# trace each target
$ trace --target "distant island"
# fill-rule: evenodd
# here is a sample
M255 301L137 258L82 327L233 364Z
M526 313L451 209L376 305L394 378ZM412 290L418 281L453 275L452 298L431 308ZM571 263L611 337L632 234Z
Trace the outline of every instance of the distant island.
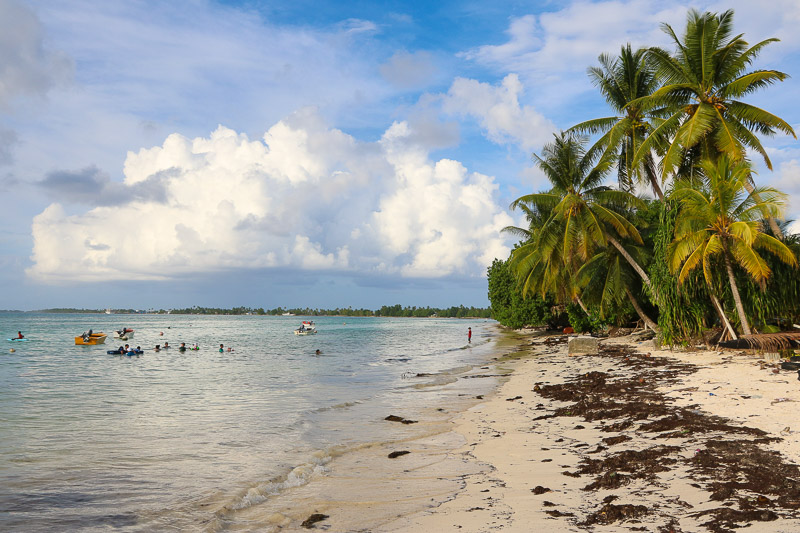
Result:
M406 306L397 305L383 306L378 310L345 308L326 309L298 308L281 308L269 309L245 307L219 308L195 306L190 308L176 309L141 310L131 309L93 309L55 308L38 310L33 312L50 313L79 314L167 314L200 315L263 315L280 316L284 315L317 316L395 317L412 317L427 318L431 317L450 318L493 318L491 308L466 307L462 305L445 308Z

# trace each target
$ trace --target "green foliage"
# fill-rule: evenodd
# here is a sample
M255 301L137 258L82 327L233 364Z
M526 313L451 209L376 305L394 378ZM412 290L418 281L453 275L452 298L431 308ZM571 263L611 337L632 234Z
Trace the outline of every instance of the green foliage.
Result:
M655 294L650 297L657 303L659 310L658 324L661 331L662 342L667 345L686 344L690 339L699 337L706 326L706 316L714 311L710 307L706 287L698 273L693 274L679 287L677 277L671 274L667 265L667 249L673 239L675 224L678 213L675 201L667 201L661 205L657 229L653 237L653 260L650 265L649 274Z
M647 156L662 138L671 138L671 144L661 157L662 178L669 176L674 170L680 167L692 150L699 148L702 156L713 160L720 154L726 154L736 161L745 160L747 148L760 154L770 170L772 166L766 151L754 132L770 136L779 131L795 136L792 127L781 118L739 99L788 77L785 73L773 70L746 71L763 49L778 39L767 39L752 46L733 30L733 10L728 10L720 14L690 10L683 36L679 38L673 28L666 24L662 26L675 45L676 52L672 54L661 48L653 47L648 50L648 58L662 84L661 88L643 99L652 106L665 108L664 118L656 129L660 136L651 135L640 145L635 161Z
M785 195L772 188L755 186L748 162L754 154L760 155L771 170L771 163L757 136L781 132L794 136L794 129L780 117L741 101L754 92L788 77L776 70L749 70L753 61L774 38L751 45L733 31L733 12L701 13L691 9L681 38L669 25L661 25L675 45L674 53L659 48L635 49L624 45L618 57L600 55L600 66L589 69L589 76L609 103L613 115L579 123L532 156L552 187L548 190L522 196L510 205L523 211L529 223L527 228L509 227L504 230L523 238L507 262L496 261L490 269L489 290L494 316L504 324L518 326L546 316L542 311L551 301L567 307L568 319L576 331L597 331L605 323L621 325L636 314L655 328L649 317L655 312L663 343L673 345L691 343L712 327L728 322L747 333L749 316L760 332L800 321L800 278L796 266L800 251L800 237L769 234L765 220L775 229L775 220L781 216ZM650 185L659 201L647 202L631 194L634 182ZM616 165L620 187L616 190L605 186L607 172ZM585 150L586 139L575 133L600 135L592 147ZM673 190L665 201L661 188L666 180ZM538 303L521 300L520 294L540 296ZM589 306L589 317L576 303Z
M577 333L597 333L604 329L609 324L605 320L601 318L599 312L591 309L588 316L578 304L571 304L567 306L567 314L570 325Z
M800 275L797 269L784 263L771 254L765 254L764 259L772 273L769 279L763 284L756 283L742 271L738 271L736 278L747 315L752 321L757 330L763 333L768 332L765 326L778 323L781 319L787 323L800 323ZM800 235L786 235L784 242L796 257L800 258ZM724 294L725 301L732 302L730 291L726 290Z
M558 316L554 315L552 302L547 302L538 295L531 295L525 299L506 261L495 259L488 270L489 297L493 318L505 326L516 329L526 326L538 326L546 324L550 325L558 321Z

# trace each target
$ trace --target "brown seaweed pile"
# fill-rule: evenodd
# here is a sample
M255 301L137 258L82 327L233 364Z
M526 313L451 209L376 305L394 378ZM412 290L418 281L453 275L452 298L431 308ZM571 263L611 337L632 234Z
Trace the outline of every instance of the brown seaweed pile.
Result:
M690 477L687 481L709 493L709 501L720 501L720 507L700 512L686 511L686 515L701 520L708 518L702 525L712 532L730 532L754 522L800 517L800 468L785 461L778 453L765 449L763 445L776 439L757 429L699 411L696 406L676 407L669 398L656 389L661 386L678 383L681 377L695 372L695 366L635 353L625 346L605 346L598 357L612 358L625 371L589 372L563 384L554 385L536 384L534 391L546 398L570 403L534 420L566 416L578 416L595 423L604 431L646 434L648 439L681 439L681 446L656 445L642 450L616 449L631 439L627 434L608 437L602 440L610 449L600 446L592 452L599 455L581 460L576 471L563 473L572 477L591 476L592 480L583 490L617 489L636 480L656 482L657 474L681 467ZM592 511L577 526L587 526L624 521L635 523L643 517L657 513L657 509L628 503L611 504L618 497L610 495L596 511ZM679 521L671 517L658 531L679 531ZM687 449L696 450L693 454L679 453Z

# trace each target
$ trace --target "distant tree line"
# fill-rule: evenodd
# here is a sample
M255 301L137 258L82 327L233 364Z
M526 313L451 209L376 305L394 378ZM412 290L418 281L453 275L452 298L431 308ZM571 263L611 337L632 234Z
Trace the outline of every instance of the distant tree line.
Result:
M309 316L344 316L367 317L433 317L456 318L491 318L491 310L486 308L466 307L462 305L445 308L408 306L404 307L399 304L391 306L383 305L380 309L372 310L364 308L354 309L350 307L344 308L325 309L311 308L278 308L266 310L262 308L236 307L229 309L194 306L190 308L180 309L173 309L169 311L160 310L155 313L187 314L198 315L265 315L278 316L286 314Z
M103 309L65 308L50 308L48 309L44 309L33 311L40 313L74 314L103 314L107 311ZM154 313L157 311L148 311L132 309L113 309L115 310L110 310L112 314L133 314ZM166 312L165 310L160 312Z
M328 309L310 308L288 308L278 307L273 309L255 308L243 306L228 308L223 308L196 306L178 309L151 309L147 311L128 309L112 309L111 314L140 314L144 313L157 314L202 315L263 315L278 316L286 314L308 316L403 317L481 318L492 318L491 309L487 308L466 307L462 305L445 308L409 306L404 307L397 304L392 306L383 306L379 309L373 310L363 308L353 309L352 307ZM85 314L103 314L106 310L94 309L60 308L51 308L34 311L44 313ZM6 311L10 312L23 312L21 311Z

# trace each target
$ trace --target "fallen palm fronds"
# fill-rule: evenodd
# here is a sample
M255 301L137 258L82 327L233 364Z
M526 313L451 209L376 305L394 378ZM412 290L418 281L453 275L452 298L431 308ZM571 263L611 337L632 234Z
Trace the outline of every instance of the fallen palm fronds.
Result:
M775 352L800 347L800 331L745 335L736 340L732 340L720 342L719 346L724 348L743 349L751 349L760 351Z

